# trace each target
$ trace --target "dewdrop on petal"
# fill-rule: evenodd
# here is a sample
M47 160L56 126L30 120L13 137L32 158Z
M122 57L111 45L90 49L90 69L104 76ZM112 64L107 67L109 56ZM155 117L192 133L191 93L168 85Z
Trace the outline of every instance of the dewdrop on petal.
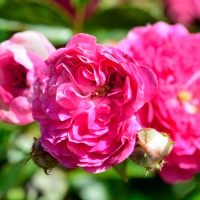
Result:
M172 141L169 136L165 133L160 133L154 129L149 128L145 128L138 132L136 144L134 150L130 156L131 160L136 163L136 164L145 168L146 168L147 172L157 170L161 170L164 163L165 163L164 158L167 154L169 154L172 149L174 143Z
M41 138L35 138L34 136L34 142L31 149L29 158L26 160L25 165L31 158L35 164L39 167L43 168L44 171L46 175L49 175L50 171L51 173L52 168L56 167L59 163L55 158L51 156L52 155L45 151L41 144L40 139Z

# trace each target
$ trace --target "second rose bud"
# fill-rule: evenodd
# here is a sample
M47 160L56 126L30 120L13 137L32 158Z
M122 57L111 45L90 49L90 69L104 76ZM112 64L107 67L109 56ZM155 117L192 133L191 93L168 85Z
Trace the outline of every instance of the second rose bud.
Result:
M147 172L150 171L157 170L161 170L162 167L165 162L164 157L171 152L174 143L172 141L169 136L165 133L160 133L155 130L156 129L146 128L138 132L136 143L134 150L130 156L131 160L136 163L136 164L145 168L146 168Z

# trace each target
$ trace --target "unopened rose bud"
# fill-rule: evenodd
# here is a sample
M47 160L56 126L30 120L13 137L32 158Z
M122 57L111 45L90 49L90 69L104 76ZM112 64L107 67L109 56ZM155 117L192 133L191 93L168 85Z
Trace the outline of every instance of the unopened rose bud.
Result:
M169 154L172 149L173 144L174 144L168 135L164 133L160 133L158 132L154 129L149 128L145 128L138 132L136 144L134 150L130 156L133 162L134 162L138 165L143 167L146 168L147 172L155 170L161 170L162 167L164 163L165 163L164 158L167 154Z
M52 155L47 152L43 150L45 149L41 146L40 138L38 138L38 139L34 137L34 142L31 149L29 158L26 160L25 165L31 158L35 164L43 169L46 175L49 175L50 171L51 173L52 168L56 167L59 163L55 158L51 156Z

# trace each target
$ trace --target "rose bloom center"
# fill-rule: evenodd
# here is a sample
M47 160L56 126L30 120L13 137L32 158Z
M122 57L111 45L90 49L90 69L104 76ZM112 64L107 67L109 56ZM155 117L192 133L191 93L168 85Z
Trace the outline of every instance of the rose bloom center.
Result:
M199 109L199 100L195 98L194 98L192 93L188 91L183 90L178 93L178 98L180 102L183 106L186 111L187 112L191 114L195 114L199 111L198 107Z
M16 63L13 63L8 66L7 66L2 69L2 73L4 77L3 82L1 82L1 85L5 87L9 87L22 89L27 87L26 82L26 71L24 67Z

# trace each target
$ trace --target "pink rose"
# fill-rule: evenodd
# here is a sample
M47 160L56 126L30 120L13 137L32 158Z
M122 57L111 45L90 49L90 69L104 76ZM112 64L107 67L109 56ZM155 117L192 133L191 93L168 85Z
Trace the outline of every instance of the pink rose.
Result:
M121 162L130 155L134 147L136 134L140 127L134 115L135 112L142 107L144 103L150 100L155 93L157 86L157 81L153 71L144 66L140 66L131 58L119 50L112 47L107 47L96 43L96 38L86 34L76 34L69 42L66 47L55 51L48 59L46 63L36 79L30 91L30 99L34 119L40 123L41 131L41 143L44 148L63 165L68 168L82 167L86 171L96 173L107 170L108 168Z
M182 23L186 25L190 25L194 23L196 20L200 20L200 1L198 0L163 0L164 3L167 16L174 22L177 22Z
M17 33L13 35L10 39L4 42L0 43L0 102L0 120L6 123L23 125L32 122L33 120L30 108L30 105L27 100L28 93L29 89L32 84L33 80L38 68L42 63L55 49L52 45L42 34L31 31L24 31L26 32Z
M200 173L200 131L199 127L200 117L200 48L200 34L190 34L184 26L178 24L176 25L169 25L163 22L159 22L151 26L134 28L129 32L127 38L118 43L118 48L123 49L131 56L132 56L141 64L145 64L151 67L157 75L159 87L157 93L150 102L143 107L138 113L141 123L145 127L150 127L162 132L167 132L176 144L175 144L171 153L167 159L167 162L161 172L162 177L166 182L173 183L178 181L191 179L195 173Z

